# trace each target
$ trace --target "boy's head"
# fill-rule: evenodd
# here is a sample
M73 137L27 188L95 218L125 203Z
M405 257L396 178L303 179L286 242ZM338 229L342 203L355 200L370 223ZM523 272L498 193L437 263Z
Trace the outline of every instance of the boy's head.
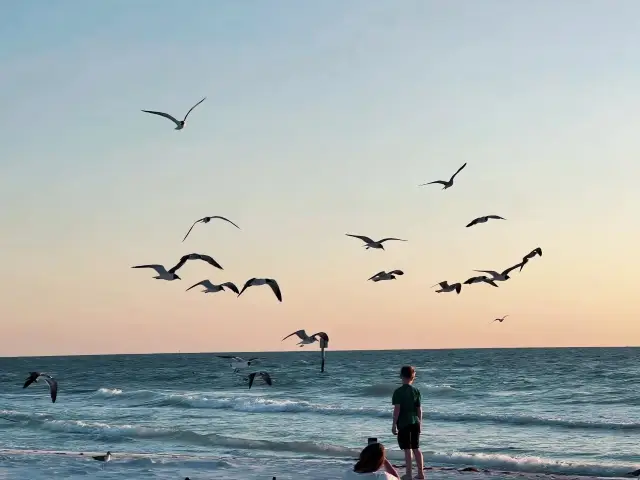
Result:
M403 366L400 371L400 376L403 382L406 383L410 383L414 381L415 377L415 369L413 366L409 366L407 365L408 366Z

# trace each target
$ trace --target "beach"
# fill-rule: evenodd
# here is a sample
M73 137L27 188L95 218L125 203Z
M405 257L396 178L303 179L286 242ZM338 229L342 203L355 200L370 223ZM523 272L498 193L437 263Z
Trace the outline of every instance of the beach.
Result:
M639 348L434 350L327 352L326 374L320 374L320 352L310 347L297 352L241 354L262 357L257 369L270 371L274 383L272 388L257 380L249 391L243 374L234 374L225 361L212 354L179 354L20 358L0 358L0 478L95 478L178 479L223 478L236 479L287 478L339 479L372 435L387 446L393 463L401 463L402 456L391 433L391 392L399 384L398 371L402 364L416 365L416 386L422 391L425 422L422 445L427 465L438 468L429 472L429 478L461 478L561 476L620 477L640 466L637 443L640 432L640 396L634 387L640 383ZM47 371L59 380L58 402L52 404L45 385L33 385L24 391L21 386L29 370ZM110 450L114 460L104 466L89 457ZM461 473L457 470L472 466L480 471Z

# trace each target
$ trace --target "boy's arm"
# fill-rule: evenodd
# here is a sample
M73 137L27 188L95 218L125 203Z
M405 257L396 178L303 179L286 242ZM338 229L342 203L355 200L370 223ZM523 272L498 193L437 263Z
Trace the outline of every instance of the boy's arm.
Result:
M423 414L421 404L421 395L419 391L418 392L416 403L417 417L418 417L420 428L422 424L422 422Z
M396 425L399 417L400 410L400 406L401 405L397 404L395 406L394 404L393 420L393 424Z
M397 397L397 390L393 392L392 399L392 403L394 406L393 418L392 429L392 433L396 435L397 429L397 422L399 417L400 409L400 403L398 398Z

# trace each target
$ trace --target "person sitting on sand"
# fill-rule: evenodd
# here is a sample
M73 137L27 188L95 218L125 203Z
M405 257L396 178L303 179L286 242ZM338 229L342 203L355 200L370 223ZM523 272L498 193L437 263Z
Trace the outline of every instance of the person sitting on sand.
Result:
M392 398L392 403L394 407L392 433L398 437L399 448L404 451L406 466L406 478L412 479L412 451L416 461L418 479L424 479L424 462L422 453L419 448L419 441L422 420L421 397L420 391L412 385L415 378L415 369L411 366L402 366L400 373L403 385L394 391Z
M385 455L385 449L383 445L379 443L371 443L360 452L359 460L355 465L352 470L347 471L342 480L363 480L368 479L395 480L399 480L399 474L387 459Z

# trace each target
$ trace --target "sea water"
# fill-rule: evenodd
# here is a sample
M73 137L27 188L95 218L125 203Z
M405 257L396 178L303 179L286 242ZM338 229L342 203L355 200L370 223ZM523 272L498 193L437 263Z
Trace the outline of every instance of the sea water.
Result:
M262 357L255 367L237 374L216 354L174 354L17 358L0 358L0 479L184 479L187 475L192 479L339 479L371 436L386 444L394 464L403 460L391 431L391 393L399 384L399 368L408 363L417 368L416 386L421 390L425 417L421 442L427 465L458 468L474 466L490 475L502 472L617 477L640 467L640 348L435 350L327 352L326 373L320 374L320 351L312 345L295 352L238 355ZM51 403L46 385L41 382L22 389L28 371L46 371L59 380L58 402ZM274 380L270 388L258 378L249 390L246 373L257 369L269 372ZM114 460L105 465L89 457L110 450ZM457 476L461 474L444 470L434 476Z

